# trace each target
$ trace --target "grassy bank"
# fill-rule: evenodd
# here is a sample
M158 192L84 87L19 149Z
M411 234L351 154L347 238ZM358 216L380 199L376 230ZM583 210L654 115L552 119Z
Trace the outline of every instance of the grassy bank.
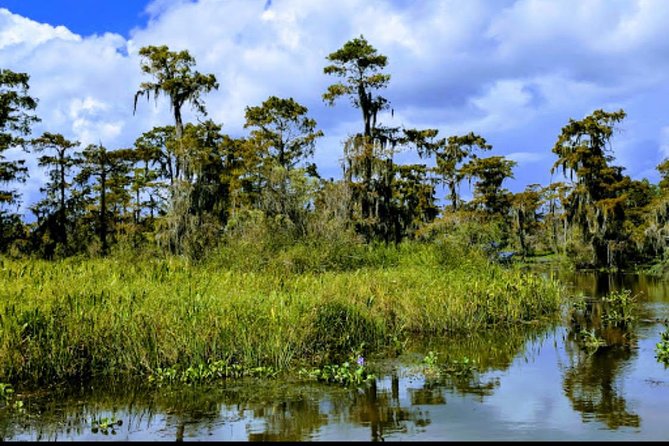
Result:
M216 361L245 368L262 367L285 370L303 361L317 365L342 359L361 347L364 354L400 347L411 336L440 336L455 332L463 333L555 315L561 303L561 287L523 272L488 263L484 256L439 245L415 243L394 247L365 248L348 254L357 267L348 269L322 263L316 250L297 246L263 263L247 253L245 262L231 262L232 253L223 251L202 263L192 264L180 258L153 260L117 256L105 259L69 259L51 262L35 260L1 260L0 265L0 382L44 383L104 375L150 375L164 367L184 367Z

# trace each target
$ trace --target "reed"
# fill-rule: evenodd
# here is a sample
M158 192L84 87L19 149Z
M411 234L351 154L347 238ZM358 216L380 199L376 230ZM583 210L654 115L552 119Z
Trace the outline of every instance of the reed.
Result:
M184 370L201 365L226 364L247 369L262 367L283 372L304 363L319 365L339 361L363 347L365 355L381 352L410 338L472 332L558 315L562 300L562 289L557 283L516 269L490 264L478 252L448 251L448 246L413 242L395 246L341 248L333 258L320 254L305 259L306 246L295 246L280 259L272 258L252 263L246 269L230 262L228 250L195 264L178 257L157 259L120 256L102 259L71 258L57 261L0 259L0 382L47 383L101 376L151 376L164 369ZM356 268L344 268L346 255L354 257Z

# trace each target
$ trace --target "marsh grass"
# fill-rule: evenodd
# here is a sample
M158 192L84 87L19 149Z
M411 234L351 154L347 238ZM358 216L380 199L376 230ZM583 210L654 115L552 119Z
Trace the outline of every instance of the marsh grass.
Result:
M282 372L303 364L317 365L340 363L363 344L365 356L400 344L407 338L473 332L557 315L562 301L562 291L557 282L488 263L482 255L473 252L451 252L443 245L412 243L394 247L358 247L331 257L324 253L307 256L308 247L291 247L299 255L261 260L262 254L247 253L246 263L231 263L226 251L195 264L178 257L162 259L119 257L100 259L67 259L50 262L38 260L0 260L0 382L48 383L105 376L155 376L158 370L186 370L216 363L248 369L261 368ZM353 258L357 268L344 268L344 257Z

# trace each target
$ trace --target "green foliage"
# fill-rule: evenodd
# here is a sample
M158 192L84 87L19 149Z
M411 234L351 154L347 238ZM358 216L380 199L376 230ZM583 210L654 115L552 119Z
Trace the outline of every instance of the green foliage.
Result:
M588 330L582 330L579 334L579 339L584 348L588 351L589 354L593 354L599 349L607 346L606 341L596 334L595 328Z
M230 363L229 360L211 360L207 363L202 363L184 368L177 366L158 368L148 376L148 381L156 385L185 384L189 385L210 383L227 379L237 379L249 376L266 378L275 377L278 373L273 367L269 366L245 367L240 364L234 363Z
M113 415L110 417L102 417L94 418L91 422L91 432L95 434L99 432L105 435L111 434L114 435L116 434L116 427L120 427L123 423L123 419L116 419Z
M341 364L327 364L319 368L305 369L301 369L299 374L308 378L316 380L320 382L337 384L345 386L352 386L356 387L370 383L375 380L375 376L369 373L364 356L354 355Z
M1 399L5 402L6 402L11 399L14 393L14 390L11 384L4 383L0 382L0 399Z
M154 46L149 45L140 49L139 54L143 59L140 67L143 73L148 74L154 77L154 82L142 82L134 97L134 109L136 110L138 98L145 95L148 100L152 94L156 100L159 94L164 94L169 97L171 109L174 115L176 128L176 136L178 140L182 137L183 125L181 114L181 109L186 102L190 102L195 110L206 116L206 109L200 97L202 93L206 93L212 90L218 89L218 82L213 74L202 74L197 71L192 71L195 61L188 51L184 50L176 52L170 51L166 45Z
M363 344L372 349L378 348L383 341L386 328L391 330L395 327L385 327L376 321L369 311L369 307L374 303L371 299L366 308L340 301L325 302L317 307L308 331L306 344L310 346L313 353L323 355L324 361L341 361L342 356L355 349L358 345Z
M448 186L452 212L459 208L459 199L457 188L460 183L465 177L466 172L463 167L462 163L468 158L477 159L474 149L482 151L493 149L481 135L478 135L471 132L464 135L455 135L440 140L428 150L436 155L436 163L435 172L441 177L441 181Z
M538 184L526 186L525 191L513 195L511 199L511 213L514 218L513 223L514 231L518 239L520 251L523 256L530 254L530 248L539 245L536 240L537 233L540 232L542 215L540 209L542 202L542 196L543 192Z
M633 323L637 318L637 309L638 311L637 296L631 296L631 290L626 289L621 291L615 291L610 293L601 300L604 304L602 318L602 322L604 326L616 326L624 328Z
M286 99L271 96L259 106L246 108L245 115L246 119L245 128L251 127L251 139L261 153L286 170L290 169L305 158L313 155L316 139L323 136L323 132L316 129L316 121L306 116L309 109L290 98Z
M471 204L474 208L479 207L483 210L493 214L506 215L510 206L510 195L508 191L501 188L503 181L508 178L513 178L512 169L517 163L514 161L505 159L503 156L493 156L485 158L474 158L462 167L461 174L464 178L468 178L471 183L472 178L478 178L474 185L474 198Z
M462 333L557 316L563 292L556 282L488 264L485 259L456 250L448 255L453 264L445 269L442 260L446 247L414 242L392 247L359 245L358 268L338 268L299 273L265 259L261 266L262 254L252 254L248 269L233 261L234 268L225 265L233 251L223 251L196 264L176 256L161 260L151 256L122 258L112 255L102 259L72 258L54 261L3 259L0 265L0 289L4 290L0 307L0 381L40 383L69 379L103 378L113 376L160 376L174 367L174 379L195 381L211 372L210 364L223 359L228 366L239 365L246 371L261 367L282 373L303 360L340 365L349 353L364 343L366 357L375 352L400 347L407 338ZM306 256L310 249L296 245L293 252ZM235 258L243 258L247 253L237 253Z
M472 378L478 367L476 361L466 356L461 357L461 359L449 359L445 361L440 361L438 353L431 351L422 359L423 369L423 374L430 380L437 380L444 376L449 376L457 379L468 378Z
M576 177L575 186L565 200L566 220L572 227L577 227L584 243L590 246L592 256L589 262L596 267L605 266L612 267L621 265L626 257L625 252L630 234L624 227L627 193L631 185L630 177L622 175L623 168L609 165L613 158L610 154L610 141L617 123L621 122L626 116L625 111L607 112L596 109L590 116L578 121L571 119L563 129L552 150L558 157L550 172L559 168L572 179Z
M343 78L344 82L338 82L329 86L323 96L323 100L331 106L340 96L349 96L352 104L362 111L365 128L364 135L370 137L376 114L386 106L387 102L384 97L372 97L372 91L387 87L391 75L380 72L387 66L387 57L377 53L376 49L362 36L348 41L338 50L328 55L327 60L333 63L324 68L323 73Z
M23 159L6 160L4 152L14 147L23 146L26 141L22 138L29 134L33 124L40 120L31 113L37 106L37 100L29 96L29 75L25 73L18 73L5 69L0 69L0 252L6 251L20 236L21 231L17 227L17 217L14 210L20 197L18 190L12 186L16 183L24 183L29 175Z
M657 343L655 348L656 356L657 360L665 364L665 365L669 365L669 326L667 326L665 331L661 333L660 342Z
M181 111L186 102L190 103L197 112L206 116L206 109L201 98L202 94L218 88L219 84L213 74L203 74L192 70L196 60L185 50L177 52L170 51L167 46L147 46L140 49L139 54L143 59L140 66L143 72L154 77L154 82L142 82L134 97L134 110L136 110L138 98L145 95L148 100L152 94L156 99L159 94L168 95L175 122L175 130L174 139L177 145L172 151L176 156L172 180L170 201L163 232L170 252L198 258L199 249L193 249L192 241L198 238L197 230L202 220L192 216L194 186L192 180L203 173L202 165L198 165L198 153L194 151L192 141L185 132ZM206 122L202 127L210 127Z
M0 409L7 408L16 412L21 413L25 412L23 400L16 398L14 389L12 385L7 383L0 382Z
M73 233L74 223L72 216L72 197L74 196L72 180L72 172L78 163L76 152L72 153L79 145L79 141L68 141L63 135L46 132L39 137L32 140L31 144L35 151L39 153L50 151L51 153L40 156L38 160L39 167L46 167L49 180L42 190L47 196L30 208L37 218L36 236L47 237L53 243L42 243L43 255L48 258L52 258L57 248L66 254L72 253L71 247L68 241L68 234Z

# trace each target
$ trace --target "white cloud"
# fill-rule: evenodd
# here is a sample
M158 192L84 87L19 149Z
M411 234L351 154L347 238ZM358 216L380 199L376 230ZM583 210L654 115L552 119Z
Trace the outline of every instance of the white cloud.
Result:
M233 135L244 134L244 107L259 104L270 95L292 97L307 106L326 134L317 148L316 161L331 175L339 175L340 142L361 127L360 115L345 98L332 108L324 106L320 96L332 79L323 74L327 55L361 33L388 59L391 83L383 93L394 109L393 125L439 128L441 136L475 131L493 143L493 149L532 167L515 169L517 189L546 178L553 159L549 149L568 118L580 119L598 108L630 107L621 159L632 164L626 172L634 176L648 171L649 165L633 165L635 149L669 156L669 119L662 118L669 79L669 2L661 0L577 0L431 1L414 2L347 0L336 1L292 0L273 1L268 9L265 1L157 0L146 6L150 19L145 28L132 30L130 40L114 33L81 37L62 27L38 23L0 8L0 57L4 68L31 74L31 93L40 99L38 115L43 119L34 132L51 131L86 143L101 140L110 148L129 146L144 130L173 122L167 100L140 102L133 116L133 95L146 76L140 73L138 51L142 46L167 44L173 50L187 49L196 58L198 71L215 74L221 87L204 98L211 117ZM185 119L195 119L186 106Z
M547 154L542 153L530 152L513 152L504 156L511 160L515 161L521 165L526 164L533 163L544 160Z
M54 27L47 24L41 24L14 14L4 8L0 8L0 51L14 46L18 46L31 48L50 40L55 39L59 39L75 41L81 41L80 36L74 34L63 26L58 26Z

